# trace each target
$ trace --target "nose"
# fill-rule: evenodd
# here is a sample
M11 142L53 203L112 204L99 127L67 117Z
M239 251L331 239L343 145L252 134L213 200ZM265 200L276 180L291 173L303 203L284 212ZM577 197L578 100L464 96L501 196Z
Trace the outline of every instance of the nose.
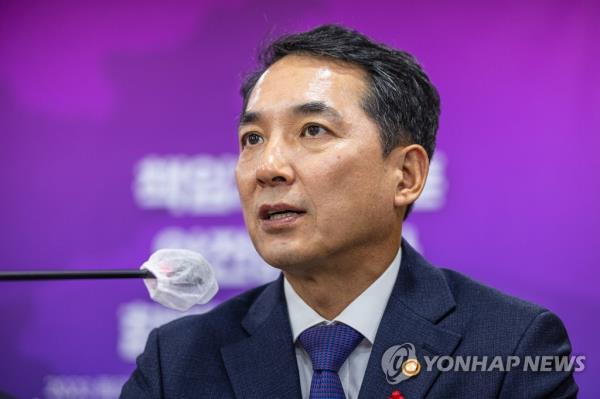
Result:
M268 142L263 151L256 174L257 183L262 187L271 186L288 185L293 183L295 177L293 168L291 162L291 153L282 139L276 139Z

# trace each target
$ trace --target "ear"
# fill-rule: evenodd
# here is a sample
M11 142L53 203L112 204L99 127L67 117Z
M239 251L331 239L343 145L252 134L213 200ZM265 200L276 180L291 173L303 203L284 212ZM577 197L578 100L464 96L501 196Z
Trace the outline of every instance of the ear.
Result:
M429 159L425 150L421 145L413 144L408 146L395 148L388 156L389 166L394 168L394 174L396 187L395 191L394 204L396 207L404 209L417 200L424 188L429 168Z

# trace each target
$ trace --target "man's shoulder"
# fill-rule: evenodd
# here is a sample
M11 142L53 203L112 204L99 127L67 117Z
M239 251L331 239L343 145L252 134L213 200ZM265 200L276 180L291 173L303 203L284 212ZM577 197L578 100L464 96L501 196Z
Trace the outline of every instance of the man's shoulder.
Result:
M179 318L161 326L157 329L157 333L162 341L166 341L180 344L184 341L196 343L204 342L211 343L218 341L222 344L240 339L247 335L242 327L242 321L257 298L268 286L277 282L271 282L244 292L225 301L206 313L186 316Z
M440 322L440 326L467 336L484 332L493 335L497 332L507 337L519 337L538 316L551 312L538 305L507 294L454 270L433 265L405 241L403 241L403 256L398 284L406 294L400 294L415 311L434 323Z
M511 327L519 329L523 323L531 322L536 316L548 311L539 305L523 300L500 291L459 272L451 269L440 267L431 263L403 240L403 249L402 262L397 284L401 291L399 297L404 298L412 309L434 323L441 319L458 327L465 326L477 326L478 320L483 327L489 327L495 323L499 323L503 320L516 323Z
M467 336L485 334L488 343L495 343L499 345L505 345L504 350L514 349L521 342L523 337L537 324L546 323L566 334L562 322L554 313L539 305L510 295L488 286L454 270L441 268L440 270L443 274L454 297L456 304L454 311L445 321L445 325L458 331ZM500 352L500 348L495 348L496 352Z
M476 280L466 275L454 270L445 268L438 268L443 274L458 305L476 308L484 308L490 311L502 311L509 310L523 316L529 316L541 313L548 310L539 305L510 295Z

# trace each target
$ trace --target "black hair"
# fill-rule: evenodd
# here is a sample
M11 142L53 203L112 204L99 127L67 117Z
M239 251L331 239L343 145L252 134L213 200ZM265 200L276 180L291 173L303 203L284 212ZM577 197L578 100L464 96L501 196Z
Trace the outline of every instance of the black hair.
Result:
M327 58L360 67L368 76L368 89L361 105L367 114L378 125L384 157L399 145L420 144L425 150L430 160L433 156L440 111L440 102L438 92L414 57L406 52L394 49L380 43L375 42L359 32L341 26L328 24L319 26L309 31L282 36L264 47L259 54L259 69L246 76L241 88L244 112L251 92L261 75L273 64L287 55L303 55ZM405 219L412 207L411 203L406 209Z

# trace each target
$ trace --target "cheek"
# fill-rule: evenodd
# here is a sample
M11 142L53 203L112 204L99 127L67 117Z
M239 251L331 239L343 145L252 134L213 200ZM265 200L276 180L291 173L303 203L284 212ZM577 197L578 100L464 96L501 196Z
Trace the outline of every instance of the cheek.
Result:
M252 172L250 162L246 161L240 159L236 165L235 172L235 177L237 186L240 191L247 189L250 179Z
M309 196L314 203L313 205L316 210L318 221L332 228L339 223L352 223L356 219L363 219L362 215L372 213L373 204L381 204L383 192L381 181L383 176L382 165L378 158L368 153L351 153L349 154L339 154L326 159L320 159L318 165L313 169L311 178L312 184L307 187Z
M238 193L242 207L244 211L251 206L251 197L253 190L252 186L254 177L250 171L250 169L242 164L238 164L236 167L235 174L236 185L238 190Z

